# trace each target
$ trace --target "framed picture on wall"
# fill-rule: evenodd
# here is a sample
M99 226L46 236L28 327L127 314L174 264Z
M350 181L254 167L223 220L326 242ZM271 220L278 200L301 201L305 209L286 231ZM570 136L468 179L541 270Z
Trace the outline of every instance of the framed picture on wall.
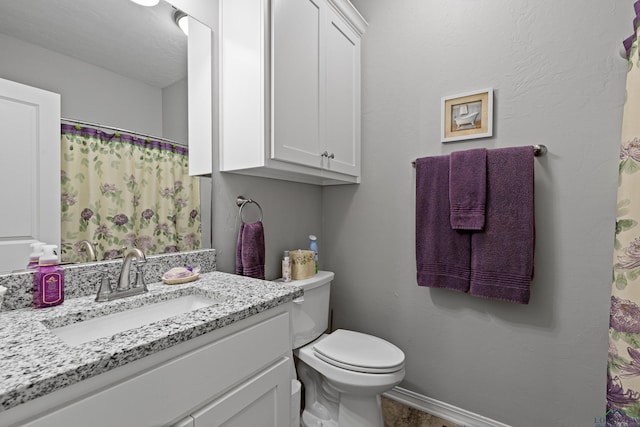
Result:
M446 142L480 138L491 137L493 132L493 88L488 88L480 90L448 96L441 99L441 141Z

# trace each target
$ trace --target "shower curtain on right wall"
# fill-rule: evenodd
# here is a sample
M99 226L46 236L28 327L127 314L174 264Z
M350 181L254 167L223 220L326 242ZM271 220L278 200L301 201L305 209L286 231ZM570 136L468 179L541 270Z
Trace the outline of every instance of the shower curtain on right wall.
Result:
M635 3L636 18L633 23L637 34L625 41L628 58L628 70L623 118L620 157L616 224L613 269L613 279L610 314L608 371L607 376L607 426L640 426L640 190L640 120L640 59L638 51L637 31L636 26L640 9L640 1Z

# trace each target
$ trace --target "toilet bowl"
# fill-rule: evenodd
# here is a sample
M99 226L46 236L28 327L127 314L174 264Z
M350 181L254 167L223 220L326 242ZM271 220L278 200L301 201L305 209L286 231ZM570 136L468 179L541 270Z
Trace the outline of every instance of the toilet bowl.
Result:
M307 402L302 417L302 426L324 426L382 427L384 423L382 418L379 395L401 382L405 376L404 363L404 355L401 350L380 338L348 330L337 330L331 334L322 336L313 342L293 352L299 359L298 369L299 377L305 385Z
M405 376L404 363L404 353L396 346L378 337L358 332L340 329L329 334L323 333L328 325L329 292L334 273L321 271L313 278L290 283L305 290L304 296L294 301L292 313L292 324L294 351L297 361L296 368L298 377L304 386L305 405L301 420L301 426L344 427L383 427L380 399L380 394L400 383Z

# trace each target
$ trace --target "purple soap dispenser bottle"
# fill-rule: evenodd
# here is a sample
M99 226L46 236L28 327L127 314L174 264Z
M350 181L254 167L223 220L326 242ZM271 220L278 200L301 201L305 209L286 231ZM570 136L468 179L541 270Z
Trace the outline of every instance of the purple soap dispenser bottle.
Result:
M61 304L64 300L64 271L58 264L58 257L55 252L57 245L44 245L42 254L39 259L39 264L33 275L34 297L34 308L40 308L49 307Z

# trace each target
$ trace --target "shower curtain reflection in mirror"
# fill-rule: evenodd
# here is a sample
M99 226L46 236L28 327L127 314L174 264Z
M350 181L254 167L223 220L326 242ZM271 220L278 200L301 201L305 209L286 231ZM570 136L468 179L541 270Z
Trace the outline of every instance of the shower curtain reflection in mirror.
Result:
M175 252L201 249L201 228L199 182L198 177L190 177L188 173L188 152L186 148L168 143L122 133L108 133L100 129L62 124L61 147L61 262L83 262L88 260L83 252L79 251L78 242L85 240L95 243L98 259L109 259L121 256L123 247L136 247L148 254Z

